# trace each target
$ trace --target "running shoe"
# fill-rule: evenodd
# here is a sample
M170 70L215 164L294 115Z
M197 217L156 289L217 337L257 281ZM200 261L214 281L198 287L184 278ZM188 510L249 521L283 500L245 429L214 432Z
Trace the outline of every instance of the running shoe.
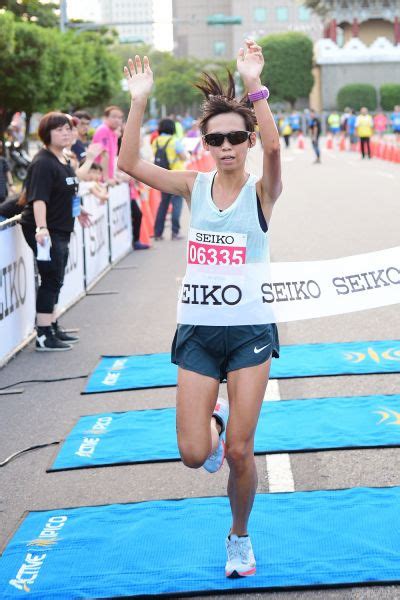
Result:
M249 536L239 537L234 534L232 534L226 538L227 561L225 568L225 573L227 577L234 578L250 576L256 574L256 563L251 542Z
M219 437L219 443L215 451L210 454L203 466L208 472L213 473L217 472L222 466L225 456L225 444L223 436L225 432L229 414L229 402L223 398L218 397L216 405L214 410L213 415L221 426L221 431Z

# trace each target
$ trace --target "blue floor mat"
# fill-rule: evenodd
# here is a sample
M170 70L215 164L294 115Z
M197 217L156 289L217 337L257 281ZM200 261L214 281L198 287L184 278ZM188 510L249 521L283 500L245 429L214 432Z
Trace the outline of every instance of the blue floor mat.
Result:
M230 527L229 501L226 497L197 498L51 510L29 513L7 546L0 561L0 598L5 599L27 597L37 600L60 600L172 595L206 592L299 588L400 582L400 539L397 528L400 487L387 488L358 488L342 490L263 494L257 495L250 521L250 530L257 563L257 572L253 577L231 580L224 577L225 554L224 539Z
M341 375L349 375L400 372L400 340L395 340L381 341L351 342L340 343L291 345L281 347L280 359L272 361L271 378L290 378ZM177 382L177 367L170 362L170 353L124 356L104 356L91 375L83 394L147 388L175 386Z
M383 395L381 396L345 397L264 402L262 408L255 439L255 452L259 454L282 452L291 452L356 448L400 446L400 395ZM176 441L175 408L97 414L82 417L65 440L50 471L133 463L180 460Z

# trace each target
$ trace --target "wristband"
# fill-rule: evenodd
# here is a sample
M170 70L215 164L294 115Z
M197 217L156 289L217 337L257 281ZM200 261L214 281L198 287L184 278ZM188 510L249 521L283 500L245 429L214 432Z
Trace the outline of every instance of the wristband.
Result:
M40 226L36 227L35 233L37 234L40 233L41 230L48 230L46 226Z
M253 103L259 100L264 99L268 99L268 98L270 94L268 88L264 86L263 86L257 91L252 93L248 93L248 99Z

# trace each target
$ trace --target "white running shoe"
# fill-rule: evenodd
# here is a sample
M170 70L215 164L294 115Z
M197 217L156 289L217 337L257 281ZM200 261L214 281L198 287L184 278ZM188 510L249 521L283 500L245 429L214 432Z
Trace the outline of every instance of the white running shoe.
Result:
M220 423L222 428L220 434L219 443L215 451L210 454L203 466L208 472L213 473L217 472L222 466L225 456L225 443L223 437L225 432L229 414L229 405L228 401L221 397L218 396L216 405L212 416L217 416L217 421Z
M249 536L241 537L233 534L226 538L227 562L226 561L225 572L226 576L233 578L250 576L256 574L256 563L251 542Z

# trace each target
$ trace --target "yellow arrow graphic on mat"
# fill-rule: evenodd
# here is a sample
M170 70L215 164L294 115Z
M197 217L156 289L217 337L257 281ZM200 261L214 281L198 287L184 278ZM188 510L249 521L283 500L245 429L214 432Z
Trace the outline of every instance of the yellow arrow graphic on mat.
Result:
M400 413L396 411L386 408L385 408L381 411L374 411L375 415L376 414L382 415L382 419L377 423L378 425L390 418L390 416L393 416L395 420L389 423L386 424L391 425L400 425Z

